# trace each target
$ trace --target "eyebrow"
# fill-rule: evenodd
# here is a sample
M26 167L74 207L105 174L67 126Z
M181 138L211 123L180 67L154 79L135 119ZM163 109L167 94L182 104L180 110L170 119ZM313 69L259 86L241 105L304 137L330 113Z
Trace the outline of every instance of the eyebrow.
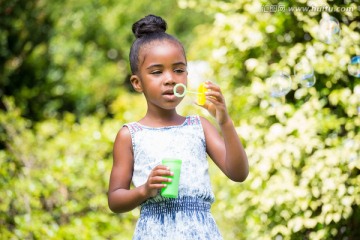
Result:
M148 69L156 67L161 67L164 65L162 64L155 64L151 65L145 69ZM172 65L172 66L183 65L183 66L187 66L186 63L182 62L177 62L173 64Z

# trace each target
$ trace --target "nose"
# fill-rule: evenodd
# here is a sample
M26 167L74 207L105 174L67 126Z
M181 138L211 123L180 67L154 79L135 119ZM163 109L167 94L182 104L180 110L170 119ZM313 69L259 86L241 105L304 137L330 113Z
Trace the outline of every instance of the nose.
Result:
M164 76L164 84L167 85L175 85L175 78L172 72L167 72Z

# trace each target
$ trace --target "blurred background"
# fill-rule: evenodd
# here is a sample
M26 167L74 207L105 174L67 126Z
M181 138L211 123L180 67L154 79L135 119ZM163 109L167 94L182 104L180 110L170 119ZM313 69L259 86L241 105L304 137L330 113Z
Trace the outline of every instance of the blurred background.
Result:
M112 145L117 132L124 123L138 120L144 115L146 106L143 96L134 92L129 83L130 70L128 56L133 37L131 27L135 21L149 14L161 15L167 22L169 33L174 35L184 44L191 69L189 83L209 79L220 85L226 98L228 108L247 152L250 164L250 175L244 183L232 183L210 162L211 177L216 198L212 211L225 239L360 239L360 57L360 1L339 0L294 1L236 0L232 1L176 0L161 1L137 0L0 0L0 239L131 239L139 213L138 209L122 214L114 214L107 207L108 180L112 164ZM180 114L199 114L205 117L210 116L193 104L190 96L185 98L179 109Z

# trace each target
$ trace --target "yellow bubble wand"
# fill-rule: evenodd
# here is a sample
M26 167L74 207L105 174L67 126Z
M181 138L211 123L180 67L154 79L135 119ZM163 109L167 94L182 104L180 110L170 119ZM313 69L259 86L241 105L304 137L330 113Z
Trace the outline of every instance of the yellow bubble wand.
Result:
M185 96L185 94L189 93L198 95L197 96L197 104L200 105L204 105L206 101L206 97L205 93L207 90L203 83L200 84L197 92L193 91L188 91L186 86L184 84L180 83L179 83L175 85L173 90L175 96L180 98ZM182 94L177 91L180 86L183 90Z

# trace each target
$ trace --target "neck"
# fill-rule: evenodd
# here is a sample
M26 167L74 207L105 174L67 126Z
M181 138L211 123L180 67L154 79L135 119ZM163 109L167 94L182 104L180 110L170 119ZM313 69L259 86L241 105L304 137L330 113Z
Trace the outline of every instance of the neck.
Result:
M158 111L150 111L149 108L146 114L143 119L142 118L139 122L145 125L156 127L166 126L179 125L184 121L184 117L180 116L176 111L175 109L171 110L156 112Z

